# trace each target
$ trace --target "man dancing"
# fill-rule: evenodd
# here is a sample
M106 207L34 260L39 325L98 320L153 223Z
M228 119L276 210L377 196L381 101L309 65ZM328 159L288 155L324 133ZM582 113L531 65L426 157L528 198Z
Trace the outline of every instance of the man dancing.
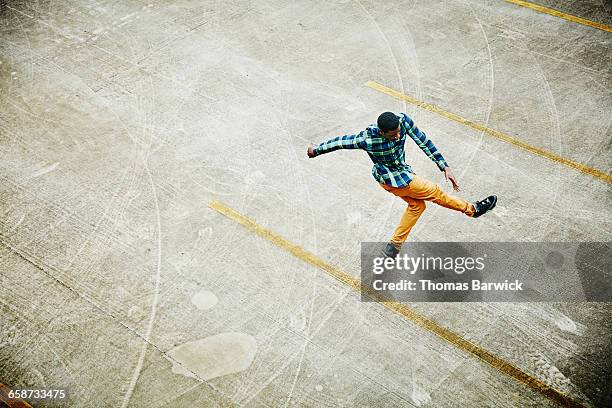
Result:
M461 198L447 194L436 184L415 174L412 169L405 161L404 145L408 135L428 157L444 172L446 180L451 182L454 191L459 191L459 186L445 159L423 132L419 130L410 117L404 113L397 114L390 112L384 112L378 117L377 126L372 124L358 134L337 137L315 147L311 145L307 151L308 157L311 158L340 149L361 149L366 151L373 162L372 175L380 183L381 187L404 200L408 205L393 236L382 252L388 257L395 257L414 226L426 207L425 201L430 201L447 208L462 212L468 216L476 218L493 209L498 199L494 194L483 200L471 203Z

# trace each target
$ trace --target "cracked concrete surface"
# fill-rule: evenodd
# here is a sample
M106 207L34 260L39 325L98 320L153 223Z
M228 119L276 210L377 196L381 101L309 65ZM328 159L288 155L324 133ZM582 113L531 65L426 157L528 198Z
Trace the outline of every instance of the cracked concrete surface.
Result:
M610 241L612 216L610 184L525 151L363 86L371 79L559 155L609 173L611 166L611 99L612 34L498 1L236 1L2 1L0 8L0 382L15 387L66 386L70 391L69 407L175 407L192 406L527 407L556 406L554 402L376 304L363 302L347 287L211 210L206 204L217 199L354 276L359 276L359 242L388 240L406 205L375 185L366 154L340 151L308 161L306 145L364 129L384 110L407 112L445 155L469 200L495 192L500 198L495 212L475 221L430 204L412 232L411 240L429 241ZM416 303L409 306L587 406L609 405L611 312L610 303ZM609 25L612 13L608 2L541 1L540 4ZM407 145L407 160L418 173L445 186L439 170L414 146Z

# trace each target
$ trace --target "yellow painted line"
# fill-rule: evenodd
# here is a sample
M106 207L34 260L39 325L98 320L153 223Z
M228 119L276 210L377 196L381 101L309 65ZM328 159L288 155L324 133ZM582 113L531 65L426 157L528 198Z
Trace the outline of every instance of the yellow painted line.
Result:
M366 296L378 302L386 308L418 326L438 336L445 341L485 362L502 373L507 375L535 391L540 393L562 406L567 407L585 408L585 406L538 379L524 372L519 368L458 335L401 303L391 301L380 294L364 286ZM221 214L234 221L305 262L323 270L329 275L358 292L362 292L361 281L318 257L310 252L290 242L281 236L259 225L254 221L241 214L219 201L211 201L208 206Z
M561 12L556 10L532 3L526 1L518 0L506 0L506 2L511 3L534 10L539 12L544 13L561 18L565 19L569 21L581 24L599 29L605 31L612 32L612 27L607 25L595 22L575 16Z
M365 85L373 89L381 92L400 100L403 100L421 108L440 115L449 119L487 134L499 140L503 141L550 160L554 162L580 171L591 176L601 179L612 184L612 176L600 170L596 169L529 144L502 132L492 129L450 112L444 110L434 105L413 98L393 89L389 88L374 81L368 81Z

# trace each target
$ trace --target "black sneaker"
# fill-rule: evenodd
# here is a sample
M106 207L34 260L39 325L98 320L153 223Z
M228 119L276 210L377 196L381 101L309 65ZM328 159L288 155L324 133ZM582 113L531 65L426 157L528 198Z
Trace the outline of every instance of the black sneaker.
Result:
M497 195L492 195L483 200L474 203L475 209L476 209L473 217L476 218L480 216L493 209L497 202Z
M399 250L396 246L391 243L387 243L385 248L382 251L383 255L388 258L395 258L399 252Z

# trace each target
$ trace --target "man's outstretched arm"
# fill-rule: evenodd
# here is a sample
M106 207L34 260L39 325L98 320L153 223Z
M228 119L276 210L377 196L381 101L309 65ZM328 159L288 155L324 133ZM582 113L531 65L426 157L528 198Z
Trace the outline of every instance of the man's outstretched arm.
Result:
M438 166L442 172L448 165L444 158L430 139L416 126L411 118L405 114L401 114L405 117L402 123L406 132L426 155Z
M340 149L360 149L364 147L367 134L365 130L357 134L341 136L334 138L315 147L310 145L307 152L309 158L311 158Z
M444 171L446 180L450 181L455 191L459 191L459 185L448 164L431 140L417 127L412 119L404 113L403 114L402 126L404 126L406 132L426 155L435 163L441 171Z

